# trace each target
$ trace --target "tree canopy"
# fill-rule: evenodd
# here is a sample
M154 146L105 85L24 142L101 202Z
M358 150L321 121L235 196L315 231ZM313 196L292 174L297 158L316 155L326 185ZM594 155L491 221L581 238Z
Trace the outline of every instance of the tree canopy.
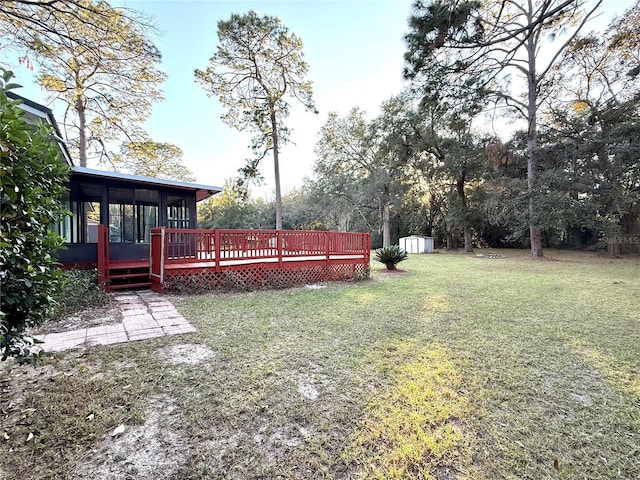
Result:
M191 171L181 163L183 153L181 149L173 144L156 142L149 140L129 142L121 144L120 154L114 155L112 162L119 170L123 169L137 175L189 182L195 182L195 177Z
M37 82L55 98L66 103L66 111L62 121L68 141L81 166L86 166L90 150L97 152L101 160L107 152L106 144L121 137L133 142L143 137L141 125L150 114L153 103L162 100L162 93L159 87L166 76L156 68L162 56L150 39L154 29L146 19L112 7L104 0L83 0L74 2L52 3L51 8L35 8L25 2L10 2L18 5L8 8L27 9L32 18L32 23L23 24L16 20L9 31L14 43L33 53L39 68ZM33 22L44 25L48 28L33 28Z
M233 128L255 132L251 146L255 154L241 170L242 177L248 179L260 178L259 163L269 152L273 152L275 180L276 210L276 228L282 229L282 204L280 182L279 147L290 140L290 131L284 123L291 110L290 100L295 100L312 112L316 111L312 96L312 83L306 79L308 66L304 59L302 41L285 27L277 17L258 15L254 10L242 15L234 14L229 20L218 22L218 44L216 53L210 58L208 67L204 70L195 69L195 78L208 94L216 97L227 110L222 119Z
M11 37L20 31L29 31L36 35L59 35L67 40L82 43L88 48L93 48L90 39L85 40L82 36L74 32L58 31L56 26L70 16L85 22L90 21L94 14L101 15L99 10L85 0L49 0L45 1L23 0L3 0L0 4L0 29L9 34L0 40L0 44L5 46L14 45ZM94 29L106 32L100 22L96 21L91 25Z

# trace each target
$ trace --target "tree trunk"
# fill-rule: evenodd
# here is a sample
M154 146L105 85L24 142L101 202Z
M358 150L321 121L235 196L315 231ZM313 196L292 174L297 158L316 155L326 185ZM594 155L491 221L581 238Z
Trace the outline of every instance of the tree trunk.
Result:
M76 104L75 108L78 115L79 129L79 138L78 142L79 156L79 162L81 167L87 167L87 155L88 145L86 133L86 119L85 108L82 96L78 96L76 100Z
M273 147L274 168L275 184L275 199L276 221L276 230L282 230L282 203L280 182L279 165L278 136L275 110L272 107L270 115L272 125Z
M445 228L446 228L446 250L450 251L457 250L457 243L454 235L453 230L448 224Z
M464 243L464 251L468 253L473 253L472 240L472 228L469 221L469 217L468 206L465 192L464 188L465 182L465 178L464 174L457 179L456 184L456 189L458 193L463 209L463 213Z
M537 141L537 93L536 70L535 41L530 37L527 44L529 71L527 76L528 82L528 99L527 114L528 120L527 143L527 182L529 197L529 215L531 250L531 256L534 258L543 258L543 252L541 230L537 224L537 198L536 185Z
M391 246L390 221L390 211L389 213L390 206L389 193L388 186L385 185L382 198L382 212L383 234L383 247L387 247Z
M621 251L621 246L619 242L615 241L609 241L607 244L608 255L615 256L620 255Z
M467 225L464 229L465 252L469 253L473 253L472 240L472 235L473 231L472 227Z

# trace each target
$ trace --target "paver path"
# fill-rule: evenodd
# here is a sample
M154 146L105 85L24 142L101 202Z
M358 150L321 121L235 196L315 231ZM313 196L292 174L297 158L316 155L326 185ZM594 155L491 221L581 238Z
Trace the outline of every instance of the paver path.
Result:
M153 291L128 291L114 294L122 314L123 321L120 323L86 328L64 332L47 334L35 337L45 342L41 346L45 351L53 352L82 347L86 345L107 345L171 335L196 332L196 328L191 325L175 308L167 298Z

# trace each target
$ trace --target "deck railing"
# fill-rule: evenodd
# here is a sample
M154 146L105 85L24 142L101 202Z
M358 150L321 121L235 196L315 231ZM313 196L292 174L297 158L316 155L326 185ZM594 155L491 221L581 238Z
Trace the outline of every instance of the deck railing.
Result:
M157 228L152 230L152 273L154 264L168 266L172 264L205 263L210 267L220 267L225 265L261 261L276 262L317 259L329 259L341 257L358 257L368 260L370 253L370 235L365 233L314 231L253 230L197 229L181 229Z

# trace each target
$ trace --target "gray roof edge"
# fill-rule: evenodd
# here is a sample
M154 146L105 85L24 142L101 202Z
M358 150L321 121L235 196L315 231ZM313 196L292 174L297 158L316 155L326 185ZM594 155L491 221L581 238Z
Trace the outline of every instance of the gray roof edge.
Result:
M7 91L6 93L8 98L19 101L24 105L43 114L41 117L46 118L54 130L56 137L55 139L57 144L61 147L65 159L70 166L73 166L73 161L65 141L63 140L61 131L53 113L49 107L40 104L18 94L12 91Z
M52 110L48 107L40 104L18 94L11 91L7 91L7 96L12 99L21 101L23 104L44 114L43 117L47 118L58 136L61 136L61 131L53 114Z
M217 193L223 191L222 187L172 180L137 175L125 173L100 170L77 166L72 166L72 172L85 175L99 177L118 179L171 187L182 188L194 190L204 190Z

